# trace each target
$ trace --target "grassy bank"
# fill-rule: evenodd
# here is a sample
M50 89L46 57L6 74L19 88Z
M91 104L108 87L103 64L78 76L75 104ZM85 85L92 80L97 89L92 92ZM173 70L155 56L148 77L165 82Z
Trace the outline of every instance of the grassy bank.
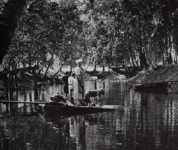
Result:
M139 84L150 83L154 83L168 81L178 81L178 65L167 65L163 66L158 66L157 68L153 69L140 71L137 75L127 80L131 84Z

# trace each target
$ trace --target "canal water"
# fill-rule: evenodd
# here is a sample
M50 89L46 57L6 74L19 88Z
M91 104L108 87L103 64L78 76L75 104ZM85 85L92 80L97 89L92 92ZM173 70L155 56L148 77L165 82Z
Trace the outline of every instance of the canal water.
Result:
M47 117L43 114L33 115L29 116L23 115L10 116L2 115L0 117L0 150L178 150L178 95L173 95L145 93L137 93L133 90L128 88L127 83L124 81L118 82L118 79L108 79L103 81L87 81L85 85L86 89L91 90L97 88L105 88L105 94L100 100L103 104L112 105L121 105L123 109L120 109L113 112L107 112L82 116L73 116L69 118L60 118L57 116ZM54 85L47 88L43 87L40 91L40 98L46 101L49 100L50 96L54 95L62 90L62 86ZM18 98L24 99L23 93ZM26 97L28 100L28 93Z

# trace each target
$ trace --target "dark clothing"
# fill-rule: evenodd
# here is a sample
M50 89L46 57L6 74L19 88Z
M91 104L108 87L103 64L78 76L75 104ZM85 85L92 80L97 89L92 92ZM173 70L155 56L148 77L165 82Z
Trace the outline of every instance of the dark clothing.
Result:
M68 76L66 75L63 77L64 89L63 88L64 92L66 95L67 97L68 91Z

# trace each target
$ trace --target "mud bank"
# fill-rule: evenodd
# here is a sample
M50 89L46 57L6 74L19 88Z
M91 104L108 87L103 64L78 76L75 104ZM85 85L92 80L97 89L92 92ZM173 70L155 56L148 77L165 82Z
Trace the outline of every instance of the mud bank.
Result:
M158 66L157 68L150 70L144 70L140 72L135 76L131 78L128 79L128 82L134 84L145 84L152 83L165 82L174 81L178 81L178 65L167 65L165 66Z
M165 66L158 66L157 68L148 70L144 70L140 72L135 76L129 79L128 80L129 87L133 87L136 91L141 92L146 92L171 93L178 93L178 65L167 65Z

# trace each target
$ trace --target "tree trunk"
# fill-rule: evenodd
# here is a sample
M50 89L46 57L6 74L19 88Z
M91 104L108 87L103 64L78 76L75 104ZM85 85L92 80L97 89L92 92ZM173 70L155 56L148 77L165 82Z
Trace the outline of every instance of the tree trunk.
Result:
M94 67L94 71L96 71L96 67L97 67L95 62Z
M102 68L102 72L105 72L105 66L103 64Z
M50 61L49 63L44 74L43 78L46 78L47 76L48 71L51 65Z
M143 44L144 40L143 39L144 36L143 31L143 27L141 23L141 19L139 16L138 20L139 18L138 22L139 28L139 52L140 66L142 69L145 69L149 67L148 62L147 64L146 54L143 48Z
M26 0L8 0L8 1L5 6L1 15L0 16L0 42L1 40L0 49L0 63L2 63L3 58L6 53L10 43L12 37L14 32L17 25L17 21L20 16L24 6L25 6L26 2Z

